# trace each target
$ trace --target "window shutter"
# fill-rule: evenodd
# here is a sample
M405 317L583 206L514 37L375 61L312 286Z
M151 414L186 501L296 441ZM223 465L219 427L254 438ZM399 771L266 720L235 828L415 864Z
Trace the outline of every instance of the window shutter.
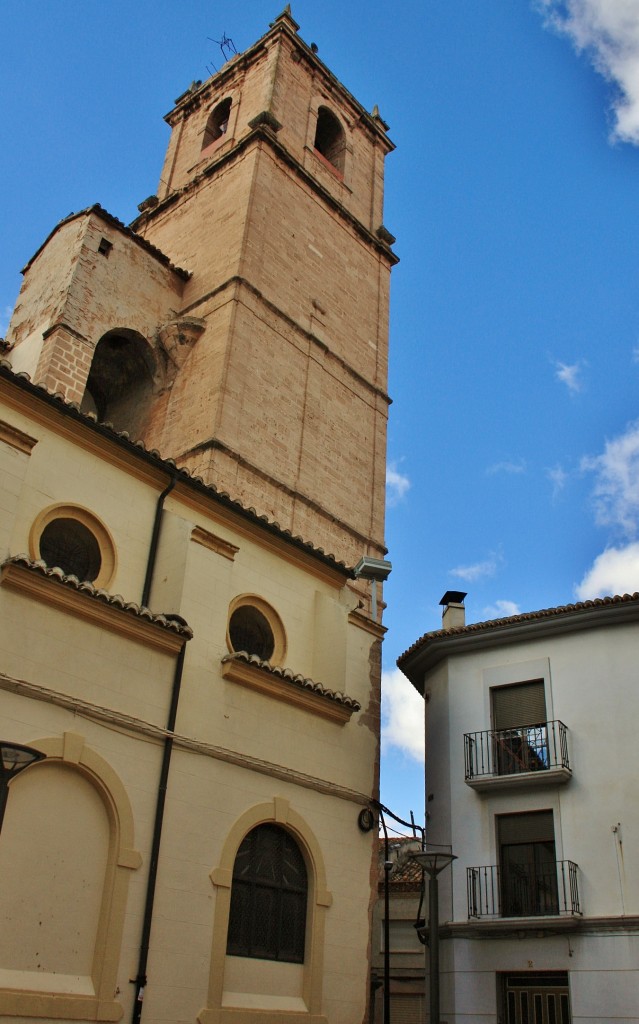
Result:
M544 686L543 679L526 682L492 689L493 728L497 731L520 727L533 726L546 721L546 712Z
M537 812L498 816L498 836L500 846L515 844L522 844L544 842L554 842L554 835L553 814L552 810Z

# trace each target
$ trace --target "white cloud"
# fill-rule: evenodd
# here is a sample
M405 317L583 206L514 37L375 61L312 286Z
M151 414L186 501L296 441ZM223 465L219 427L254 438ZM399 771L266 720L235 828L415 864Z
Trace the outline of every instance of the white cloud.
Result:
M597 521L599 525L621 527L628 537L633 537L637 532L639 513L639 420L628 425L625 432L612 440L606 442L604 451L601 455L584 458L581 463L581 469L595 473L596 479L594 490L594 497Z
M539 8L544 12L547 24L570 38L577 51L586 53L597 71L614 86L614 94L612 100L613 125L611 139L639 145L639 5L636 0L537 0Z
M487 620L507 617L519 614L521 609L516 603L508 600L497 600L494 605L484 608L483 615Z
M608 595L639 592L639 542L633 542L624 547L618 548L608 548L598 556L579 584L575 588L576 597L582 601Z
M556 379L565 384L570 394L575 394L581 391L583 387L581 378L582 364L579 362L572 364L566 364L559 361L555 363L555 375Z
M639 363L639 345L638 345L633 348L632 353L632 361L635 363Z
M526 470L526 465L525 460L521 459L516 461L507 460L493 464L487 468L486 473L490 475L503 472L510 474L523 474Z
M546 475L553 485L553 500L556 499L565 486L568 476L568 475L559 464L554 467L546 470Z
M465 566L459 566L450 570L449 574L464 580L466 582L473 582L481 578L489 577L494 575L497 569L499 562L498 557L492 556L486 560Z
M399 669L382 672L382 741L387 744L400 750L416 761L423 763L424 759L424 704L423 699Z
M393 507L399 503L405 496L410 488L411 484L410 480L406 475L399 472L396 462L392 462L387 465L386 474L386 482L387 502L389 507Z

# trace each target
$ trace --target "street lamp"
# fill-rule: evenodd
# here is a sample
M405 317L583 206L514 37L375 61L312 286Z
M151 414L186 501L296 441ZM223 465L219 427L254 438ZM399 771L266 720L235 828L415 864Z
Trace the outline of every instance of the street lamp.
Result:
M9 782L22 771L34 763L45 758L45 754L30 747L5 741L0 741L0 829L1 829L7 802Z
M430 1002L430 1024L440 1024L440 982L439 959L439 917L438 894L438 874L458 858L451 853L423 850L412 855L412 859L418 863L429 876L429 920L428 943L428 963Z

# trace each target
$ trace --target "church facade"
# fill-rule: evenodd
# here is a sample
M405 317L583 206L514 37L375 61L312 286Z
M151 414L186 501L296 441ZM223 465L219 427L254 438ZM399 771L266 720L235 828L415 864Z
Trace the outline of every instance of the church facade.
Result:
M388 571L383 537L389 275L396 258L382 220L384 158L393 148L379 112L367 113L302 40L288 8L260 40L204 84L193 83L167 116L171 137L157 195L146 199L130 228L96 205L60 222L28 264L0 363L0 457L2 468L0 611L3 623L0 712L6 810L0 833L0 900L5 927L0 936L0 1015L14 1020L183 1022L362 1022L369 1002L370 920L377 880L377 838L358 824L359 811L378 795L381 583ZM39 758L10 781L12 751L24 746Z

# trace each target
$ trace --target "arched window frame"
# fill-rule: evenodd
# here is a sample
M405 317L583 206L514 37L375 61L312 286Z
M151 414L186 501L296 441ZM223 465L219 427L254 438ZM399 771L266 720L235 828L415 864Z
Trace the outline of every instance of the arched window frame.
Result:
M134 849L134 821L130 801L120 778L103 758L86 745L84 736L66 731L63 737L30 740L28 744L45 754L45 759L28 770L34 773L41 766L56 760L80 772L97 790L105 806L110 828L109 851L95 946L95 955L91 974L95 995L91 996L56 992L30 992L23 990L0 988L0 1016L63 1018L78 1020L105 1021L119 1020L124 1008L114 997L117 987L117 979L127 902L130 873L142 865L141 853Z
M201 150L203 154L217 145L219 142L230 134L230 122L233 106L232 97L227 96L216 104L208 116L203 133Z
M332 171L340 180L344 179L347 155L347 137L343 122L331 108L324 103L320 103L317 108L313 136L313 148L315 153ZM318 145L318 135L332 129L335 134L331 147L326 147L329 151L325 153L323 145ZM338 139L339 143L335 152L330 152L336 145Z
M245 812L233 825L224 844L218 866L209 874L217 893L207 1005L197 1017L199 1024L219 1024L223 998L227 940L233 871L236 855L243 838L259 824L268 823L278 824L290 831L304 855L308 877L308 892L305 951L303 970L303 996L308 1013L287 1012L286 1017L290 1024L306 1024L310 1015L321 1015L325 930L325 915L332 902L332 894L326 889L326 871L319 843L306 822L283 797L275 797L272 801L257 805ZM243 1024L258 1024L264 1020L264 1010L245 1010L241 1011Z
M102 334L95 344L81 404L81 412L94 415L99 422L112 422L116 430L136 431L139 427L139 419L150 402L159 372L156 357L147 339L136 330L126 327L115 327ZM127 373L116 387L105 369L112 365L126 368ZM135 397L135 414L128 410L124 417L120 408L123 402L128 403ZM116 342L126 343L119 352L108 349Z
M308 894L308 873L303 853L291 832L276 823L266 822L256 826L247 833L238 849L234 865L227 947L227 955L291 963L304 963L305 934L293 933L286 924L291 917L299 919L305 932ZM262 861L272 843L277 847L278 855L270 862L271 874L268 878L261 869ZM255 921L268 915L273 924L269 935L258 935ZM260 903L266 894L272 911L269 915L260 914ZM284 869L287 860L293 877L286 879ZM241 891L243 895L236 903L235 896ZM234 941L230 933L235 930Z

